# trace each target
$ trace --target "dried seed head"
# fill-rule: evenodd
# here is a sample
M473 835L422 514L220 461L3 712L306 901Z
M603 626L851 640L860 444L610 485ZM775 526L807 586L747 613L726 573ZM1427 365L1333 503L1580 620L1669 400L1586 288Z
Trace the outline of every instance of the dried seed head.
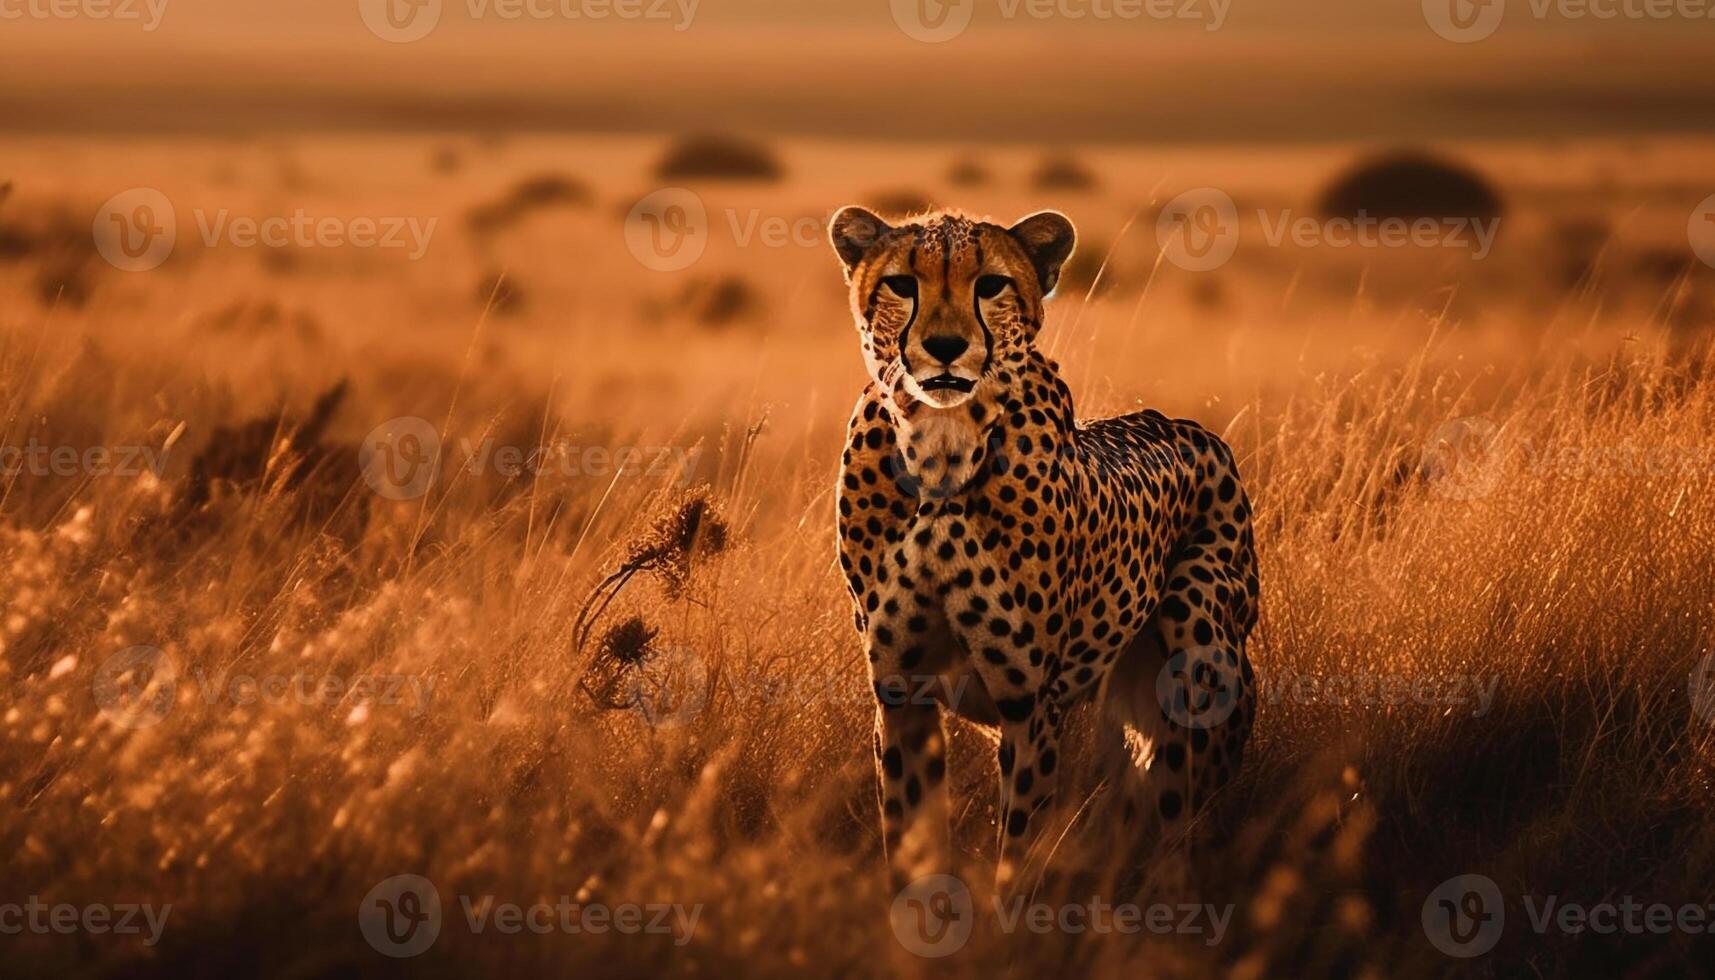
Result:
M659 572L670 595L682 590L689 575L693 558L711 557L724 551L729 543L729 527L714 501L710 490L704 486L665 499L665 506L652 521L648 530L631 543L626 556L626 565Z
M618 665L625 666L636 666L645 661L650 653L650 647L659 630L649 626L640 616L632 616L611 627L603 637L600 647L600 656Z

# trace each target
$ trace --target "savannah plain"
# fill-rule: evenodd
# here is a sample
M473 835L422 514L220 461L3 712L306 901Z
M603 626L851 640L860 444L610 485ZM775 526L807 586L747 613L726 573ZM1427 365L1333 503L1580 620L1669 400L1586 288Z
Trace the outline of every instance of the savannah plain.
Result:
M1709 907L1715 874L1715 383L1715 222L1707 222L1715 140L1652 134L1440 139L1433 150L1480 176L1504 205L1491 248L1351 245L1271 236L1284 216L1315 223L1323 190L1393 138L1132 143L795 135L755 139L770 168L736 177L662 170L690 128L596 136L509 131L124 133L60 130L41 118L0 140L0 718L0 903L171 906L155 938L29 928L0 938L8 975L169 976L555 973L606 976L986 974L1136 976L1690 975L1715 961L1708 931L1533 928L1542 901ZM1071 217L1081 236L1042 335L1086 417L1150 408L1199 420L1234 446L1255 508L1263 612L1250 646L1262 699L1245 770L1222 794L1197 871L1198 902L1231 910L1221 935L983 930L949 959L913 961L890 927L870 738L874 703L834 553L833 492L846 418L866 378L825 219L852 201L893 217L945 205L1005 222L1049 206ZM959 873L981 897L995 849L993 742L955 722L951 779ZM1428 937L1426 898L1460 875L1486 875L1506 899L1506 929L1485 959L1453 959ZM360 907L379 882L406 873L435 883L443 911L433 948L405 960L385 957L360 927ZM1165 205L1192 188L1218 188L1236 204L1239 232L1231 259L1202 272L1173 262L1158 220ZM142 187L169 201L177 241L158 267L126 272L99 248L106 203ZM567 903L670 908L659 931L472 928L468 909ZM299 213L347 236L250 242L242 228ZM684 229L633 210L664 187L704 212ZM362 221L399 228L401 247L353 243Z

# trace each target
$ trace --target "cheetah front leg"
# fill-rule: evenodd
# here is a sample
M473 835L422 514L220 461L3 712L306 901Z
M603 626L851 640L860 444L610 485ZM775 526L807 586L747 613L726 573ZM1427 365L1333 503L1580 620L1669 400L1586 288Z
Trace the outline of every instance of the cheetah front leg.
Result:
M947 871L950 852L946 776L946 736L939 704L912 690L912 685L899 675L874 680L877 701L875 746L878 771L884 844L891 875L890 886L896 892L920 876Z
M875 744L884 847L895 892L920 876L950 871L951 854L946 779L947 743L939 691L953 640L945 625L912 602L913 611L890 615L888 609L900 609L892 602L868 619L865 634L876 706Z
M1000 722L1000 739L997 751L999 772L999 850L995 875L996 892L1004 895L1025 884L1019 875L1042 829L1051 824L1059 771L1062 711L1051 690L1049 665L1041 648L1018 642L1009 651L998 645L983 645L971 661L995 706ZM1021 623L1016 629L1001 618L991 619L991 634L1000 634L1004 625L1008 638L1029 638L1038 629L1031 623Z

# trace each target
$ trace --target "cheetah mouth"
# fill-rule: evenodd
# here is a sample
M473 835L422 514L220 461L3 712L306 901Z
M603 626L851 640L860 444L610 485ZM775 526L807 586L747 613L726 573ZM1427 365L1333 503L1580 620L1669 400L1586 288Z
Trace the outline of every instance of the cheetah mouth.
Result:
M945 373L916 382L923 391L949 390L961 393L970 393L974 388L976 380L961 378L951 374Z

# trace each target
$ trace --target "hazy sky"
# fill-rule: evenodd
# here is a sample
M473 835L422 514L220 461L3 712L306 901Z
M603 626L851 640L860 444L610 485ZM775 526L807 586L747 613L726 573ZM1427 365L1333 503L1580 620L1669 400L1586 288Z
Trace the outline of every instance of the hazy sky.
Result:
M1689 16L1711 0L1356 0L697 0L0 0L0 129L40 129L497 128L637 130L728 128L914 138L1152 140L1479 136L1692 131L1715 128L1715 97L1707 81L1715 19Z

